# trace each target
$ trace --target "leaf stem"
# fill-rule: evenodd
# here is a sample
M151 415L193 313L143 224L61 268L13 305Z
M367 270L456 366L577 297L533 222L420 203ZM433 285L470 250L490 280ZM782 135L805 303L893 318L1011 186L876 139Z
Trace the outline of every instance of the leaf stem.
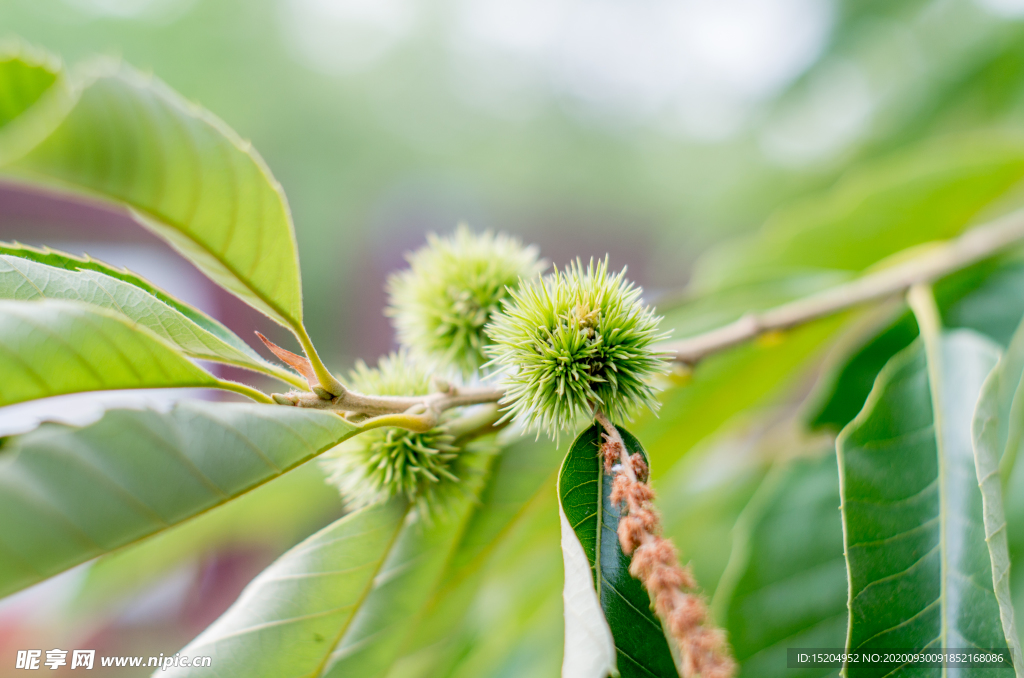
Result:
M316 375L321 387L336 396L346 393L345 387L329 371L319 356L312 341L303 325L298 324L291 327L299 341Z
M768 332L788 329L868 302L902 294L915 285L930 282L986 258L1024 238L1024 210L1018 210L987 224L979 226L914 258L831 288L759 313L748 313L732 323L713 330L660 346L673 361L692 365L714 353L738 345Z
M274 400L266 394L258 390L244 384L227 380L217 380L217 387L226 390L238 393L258 402L268 404L273 404Z
M921 335L927 343L939 335L942 326L940 314L931 286L926 284L919 284L911 287L907 294L907 301L919 326Z

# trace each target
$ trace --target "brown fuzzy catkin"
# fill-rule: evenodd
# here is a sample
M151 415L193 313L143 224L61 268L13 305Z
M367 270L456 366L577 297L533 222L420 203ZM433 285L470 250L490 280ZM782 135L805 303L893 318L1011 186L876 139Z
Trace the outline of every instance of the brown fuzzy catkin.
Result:
M642 582L654 601L654 606L682 653L684 678L732 678L736 672L736 664L731 655L723 632L708 623L706 604L693 591L698 585L690 570L679 565L676 550L670 541L660 535L660 519L653 505L654 494L647 482L648 468L640 454L628 455L618 433L610 423L602 422L608 432L601 450L607 473L615 472L610 501L623 509L618 528L618 535L623 552L632 556L629 573Z

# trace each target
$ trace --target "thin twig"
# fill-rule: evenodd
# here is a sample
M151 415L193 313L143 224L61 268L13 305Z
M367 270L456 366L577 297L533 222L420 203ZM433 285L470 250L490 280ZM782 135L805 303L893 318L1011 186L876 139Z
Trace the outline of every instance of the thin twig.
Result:
M276 403L314 409L330 410L350 415L368 415L373 418L362 423L365 425L379 419L373 426L388 425L399 425L416 430L428 430L440 414L448 409L486 403L495 403L503 397L504 389L489 387L454 387L424 396L378 396L366 395L343 389L341 394L333 397L323 389L316 389L319 393L299 392L273 395Z
M714 353L745 342L767 332L785 330L867 302L902 294L914 285L929 282L986 258L1024 238L1024 210L1019 210L987 224L975 228L912 259L863 276L849 282L759 313L750 313L729 324L702 334L660 346L676 362L693 364Z

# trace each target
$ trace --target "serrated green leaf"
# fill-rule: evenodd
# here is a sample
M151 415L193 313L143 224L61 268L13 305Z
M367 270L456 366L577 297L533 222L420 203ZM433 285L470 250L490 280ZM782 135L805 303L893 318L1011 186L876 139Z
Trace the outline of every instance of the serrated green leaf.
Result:
M493 456L489 450L474 452L466 463L479 467L475 488L459 499L445 513L426 521L410 506L396 501L352 513L291 550L253 581L236 603L213 625L181 651L185 654L212 655L224 676L282 678L288 676L355 676L374 678L387 674L419 614L430 598L464 530ZM199 675L203 670L179 668L167 673L173 676ZM362 532L372 532L366 542L359 541Z
M1024 178L1024 139L1017 135L996 134L974 135L933 142L880 161L872 161L854 169L831 190L782 209L770 219L761 232L714 250L697 264L693 284L702 289L725 289L739 284L770 280L814 270L861 271L893 254L922 243L949 238L963 231L974 219Z
M225 384L195 365L151 332L131 324L122 316L84 303L59 300L24 302L0 300L0 406L63 394L116 389L190 387L223 388Z
M782 464L769 473L736 524L731 559L713 599L713 611L726 627L735 658L741 665L741 676L767 678L791 676L786 657L788 647L843 647L847 628L847 576L843 548L838 475L835 455L830 451L820 459L798 460ZM809 678L838 675L838 668L800 669Z
M1003 479L1009 476L1019 451L1024 420L1024 344L1024 323L1014 336L1008 349L984 383L974 416L972 427L976 468L982 495L985 535L993 571L993 588L999 603L1002 626L1007 645L1011 650L1015 672L1018 677L1024 675L1024 669L1010 586L1010 570L1011 560L1007 537L1007 519L1004 507ZM1001 464L1005 472L1000 472Z
M842 431L837 441L845 543L850 587L848 648L1005 648L982 516L982 500L975 468L970 429L975 404L984 380L998 359L998 349L989 341L968 330L929 332L894 358L883 369L862 412ZM847 668L850 676L879 675L890 669L854 663ZM931 669L910 669L904 675L930 675Z
M138 541L222 504L274 478L358 432L356 428L334 414L294 408L237 403L181 402L168 412L109 410L95 423L81 428L48 423L29 433L7 439L0 451L0 578L0 595L9 594L92 558Z
M122 65L101 64L70 77L69 97L50 97L25 111L9 125L32 126L32 133L0 136L0 170L16 179L80 193L126 206L139 222L165 240L220 285L280 323L299 329L303 320L298 258L290 214L283 192L255 151L219 120L159 82ZM25 64L24 58L0 63L0 81Z
M80 259L50 250L42 251L22 246L0 243L0 298L13 300L58 299L80 301L105 308L145 327L190 357L235 365L271 375L299 387L304 387L304 380L263 360L257 353L221 324L159 290L140 277L126 271L120 271L92 259Z
M640 581L632 577L628 571L630 559L622 552L617 535L620 512L609 500L613 474L605 474L600 449L602 428L595 423L576 439L565 458L559 471L558 494L563 512L580 543L591 567L591 581L615 642L618 671L623 678L635 676L661 676L675 678L678 673L659 619L650 608L650 597ZM633 436L620 427L620 432L629 453L641 452L646 459L646 452Z

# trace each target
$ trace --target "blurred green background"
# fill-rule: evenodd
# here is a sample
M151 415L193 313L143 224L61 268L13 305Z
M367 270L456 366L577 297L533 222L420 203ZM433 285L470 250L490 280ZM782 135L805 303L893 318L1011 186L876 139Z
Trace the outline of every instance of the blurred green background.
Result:
M508 230L538 243L552 261L610 253L613 267L629 264L631 275L653 293L685 284L691 261L712 242L754 227L788 198L830 183L851 161L887 152L922 138L1011 121L1024 107L1024 43L1017 0L870 1L768 0L604 2L481 0L5 0L0 3L0 34L17 35L63 55L71 65L98 54L120 57L158 77L224 119L261 152L290 197L301 251L310 328L316 341L341 359L377 357L389 344L390 330L381 315L383 279L428 230L449 230L461 219L476 227Z
M301 0L0 0L0 38L13 35L60 54L71 65L98 55L125 59L217 114L258 149L286 190L294 214L304 279L307 326L321 351L339 366L379 356L394 344L384 315L384 281L428 231L449 231L457 222L519 234L555 263L608 253L613 269L625 265L653 300L672 298L685 286L696 258L719 241L754 230L780 205L832 185L850 166L956 132L1018 126L1024 117L1024 1L1018 0ZM337 498L311 466L162 538L0 604L0 657L14 648L69 645L125 654L173 653L228 606L246 581L290 545L341 513ZM189 269L164 262L145 269L152 243L123 229L104 213L56 209L41 197L0 190L0 238L77 247L155 278ZM678 465L665 474L664 510L680 516L673 536L707 555L697 571L710 587L728 558L728 531L752 484L712 473L706 478ZM556 594L518 603L517 640L492 651L486 643L467 649L461 675L540 675L558 663L560 610L555 581ZM499 610L512 581L559 571L553 491L532 504L520 533L552 536L553 549L528 557L538 540L503 545L529 565L495 570L478 610ZM742 376L749 393L729 396L755 405L826 333L812 327L759 373L747 374L742 351L706 369ZM245 338L266 322L200 281L179 283L176 292L217 314ZM731 421L715 445L732 453L750 446L750 421ZM725 423L708 414L706 428L688 432L679 449L690 447ZM672 396L712 410L716 402L698 389ZM647 421L648 446L657 446L669 423Z

